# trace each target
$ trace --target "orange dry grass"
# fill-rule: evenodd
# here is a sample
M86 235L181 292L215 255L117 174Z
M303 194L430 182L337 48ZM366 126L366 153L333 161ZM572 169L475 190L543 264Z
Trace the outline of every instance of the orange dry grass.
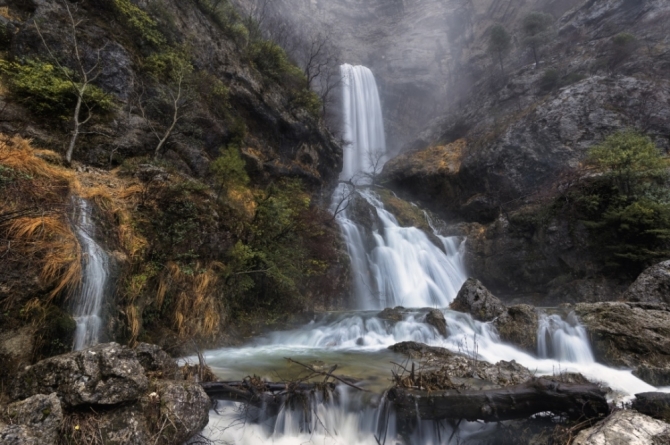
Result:
M173 316L173 324L179 335L183 337L204 336L214 335L218 331L220 323L220 307L217 284L219 279L215 269L222 267L220 263L211 263L205 270L196 265L195 272L185 272L177 263L169 262L160 278L156 299L157 306L161 306L166 295L170 293L174 295Z
M3 134L0 134L0 164L18 171L34 176L45 177L57 182L65 182L71 185L72 188L77 189L78 187L74 172L58 166L50 164L41 157L58 157L54 152L47 150L38 150L31 147L29 141L17 136L10 138Z
M9 238L16 242L24 255L37 260L41 263L41 272L40 276L44 283L53 289L47 297L51 299L64 290L71 291L75 290L80 284L82 275L82 257L81 248L69 224L62 215L54 215L50 216L17 218L9 222L7 231Z

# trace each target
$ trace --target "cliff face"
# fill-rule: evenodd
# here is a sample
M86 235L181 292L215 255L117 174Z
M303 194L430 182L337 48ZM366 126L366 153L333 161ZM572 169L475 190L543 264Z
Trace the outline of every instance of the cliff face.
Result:
M111 285L105 299L103 337L133 343L140 338L172 345L172 352L181 353L187 338L205 342L238 341L268 320L285 320L316 308L341 306L347 289L347 259L340 244L337 226L324 209L342 165L342 149L324 125L317 98L310 93L302 71L288 62L283 50L270 42L252 37L242 19L228 3L204 0L172 1L89 0L81 2L34 0L0 1L0 115L0 257L7 266L0 270L0 300L4 308L0 328L0 355L14 366L71 349L74 322L67 309L81 277L82 251L75 234L72 198L76 194L92 203L97 242L109 253ZM72 137L77 88L87 84L71 166L62 157ZM28 345L15 352L17 339Z
M480 223L458 232L470 234L470 272L501 293L551 293L550 301L597 299L614 292L612 286L597 278L605 265L590 251L588 231L568 215L548 209L552 201L568 192L573 185L588 176L582 165L590 148L618 130L634 129L648 135L663 153L670 147L670 116L669 37L664 24L670 15L670 7L666 2L588 1L557 17L548 44L543 47L538 67L528 50L521 45L519 13L497 19L511 32L515 47L506 59L504 73L485 52L488 36L481 26L493 22L482 21L463 52L460 77L472 72L478 81L472 86L469 96L435 119L401 155L387 164L383 174L389 184L452 221ZM445 168L436 168L436 159L448 160ZM481 74L485 66L490 75Z

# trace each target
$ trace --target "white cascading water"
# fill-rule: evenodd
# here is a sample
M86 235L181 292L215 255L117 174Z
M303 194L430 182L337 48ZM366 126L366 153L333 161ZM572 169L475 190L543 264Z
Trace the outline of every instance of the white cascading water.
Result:
M442 337L435 328L424 322L426 307L447 308L467 276L462 263L462 240L434 235L443 245L437 247L421 229L400 227L393 215L386 210L372 189L363 187L372 172L365 150L383 148L383 123L374 78L368 68L345 65L341 68L344 79L345 132L350 143L346 150L342 181L358 180L357 194L376 210L378 227L367 231L352 220L349 206L337 215L350 256L356 297L360 311L325 315L298 329L269 334L244 347L219 349L205 353L206 360L220 378L232 381L254 373L271 381L295 378L301 370L287 366L285 356L326 368L337 363L337 373L361 379L357 385L368 388L375 396L359 393L341 385L328 400L315 397L311 402L314 415L306 419L304 410L282 409L278 416L264 417L253 423L241 404L219 401L218 410L210 412L210 422L203 434L220 443L289 445L308 444L368 445L412 443L431 444L465 443L469 438L476 444L478 437L488 444L495 425L461 421L456 431L441 423L421 421L409 437L401 437L396 430L394 414L383 401L383 391L389 384L393 361L400 363L406 359L391 352L387 347L402 341L415 341L477 356L490 363L515 360L540 376L564 372L577 372L594 381L603 382L621 397L656 389L632 375L631 371L611 369L594 361L584 329L572 313L565 321L558 316L540 313L538 332L538 352L536 356L502 343L492 325L475 320L469 315L442 308L448 327L448 338ZM413 308L404 311L401 320L395 323L378 318L379 309L398 305ZM333 207L350 193L341 183L334 196Z
M82 283L79 292L72 303L72 313L76 323L76 328L73 345L73 350L79 350L98 343L102 324L101 312L108 275L109 259L103 248L94 240L95 226L92 217L92 209L89 202L80 198L76 198L76 232L83 251L83 264Z

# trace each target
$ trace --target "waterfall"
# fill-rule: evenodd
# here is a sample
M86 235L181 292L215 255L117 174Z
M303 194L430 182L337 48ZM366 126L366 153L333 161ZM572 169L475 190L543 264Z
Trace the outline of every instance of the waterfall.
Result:
M340 175L341 180L364 180L361 175L378 173L386 153L386 145L381 106L375 78L371 71L367 67L345 64L341 66L343 101L344 127L344 140L348 142L344 149L344 156L343 169Z
M76 198L76 232L82 248L84 261L82 283L78 294L72 303L72 313L76 323L76 328L73 346L74 351L98 343L102 324L101 311L108 274L109 259L106 253L94 239L95 231L95 226L92 220L92 209L89 202L80 198Z
M382 167L386 150L382 114L378 92L373 74L367 67L343 65L341 69L343 78L344 134L348 143L344 153L344 165L340 179L357 184L356 199L365 199L375 210L382 227L372 233L374 248L366 252L364 240L367 236L365 229L352 220L351 210L347 208L337 215L350 256L357 304L360 309L372 309L397 306L414 307L446 307L454 298L466 278L458 239L435 236L444 245L438 246L421 230L414 227L400 227L394 215L387 211L374 191L366 186ZM334 193L333 206L345 199L354 199L349 192L352 185L341 183Z
M543 313L539 314L537 339L538 347L538 355L542 358L552 358L562 362L585 363L594 363L595 361L590 346L586 330L579 322L574 312L571 312L565 321L557 314L549 315Z

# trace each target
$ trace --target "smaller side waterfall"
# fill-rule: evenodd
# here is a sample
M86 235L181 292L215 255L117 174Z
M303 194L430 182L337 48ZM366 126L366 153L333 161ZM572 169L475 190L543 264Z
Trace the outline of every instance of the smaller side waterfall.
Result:
M76 210L76 232L83 251L83 271L81 288L72 305L72 313L77 325L74 339L73 350L78 350L98 343L102 324L101 311L108 276L109 262L107 254L94 239L95 226L92 220L92 209L89 202L80 198L75 198Z
M574 312L571 312L565 321L559 315L555 315L540 314L538 322L538 355L542 358L552 358L563 362L567 362L587 364L595 362L590 346L586 330L579 322Z

